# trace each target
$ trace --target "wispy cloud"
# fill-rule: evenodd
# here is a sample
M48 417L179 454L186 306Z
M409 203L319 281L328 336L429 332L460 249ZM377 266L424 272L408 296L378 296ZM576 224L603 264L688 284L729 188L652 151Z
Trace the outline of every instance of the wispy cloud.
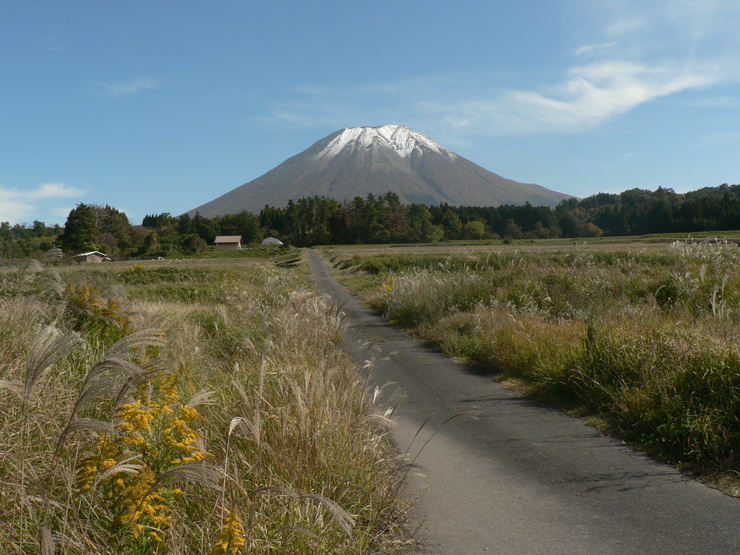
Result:
M69 211L65 208L58 206L56 201L63 199L69 199L78 198L85 194L83 190L72 187L68 187L61 183L45 183L32 190L24 190L12 189L0 186L0 221L14 223L29 223L29 220L38 220L53 223L65 217Z
M609 43L604 43L583 45L579 47L575 50L575 55L579 56L587 54L592 54L601 51L608 50L614 47L616 43L611 42Z
M134 95L141 92L157 88L161 86L161 82L157 80L148 78L141 78L130 81L108 83L102 82L91 82L92 85L104 91L111 96L116 97L120 97Z
M74 198L83 195L85 191L75 188L66 186L62 183L45 183L36 189L24 194L26 194L33 200L53 199L64 198Z
M491 129L493 134L510 134L560 131L571 132L593 128L629 111L639 105L654 99L689 89L704 87L716 82L717 76L711 67L675 67L669 64L661 66L619 61L604 61L570 69L564 82L539 91L523 90L512 90L491 98L463 101L453 106L448 105L440 109L446 114L448 123L476 131Z
M735 30L740 23L740 3L718 0L618 0L598 9L590 3L575 2L580 18L577 33L583 45L574 49L572 60L564 60L561 77L550 82L533 82L527 87L506 87L507 79L483 74L430 76L380 84L367 84L343 90L322 90L318 87L307 88L292 100L275 106L271 120L305 126L332 123L338 126L348 123L397 121L400 114L407 123L420 125L428 132L435 130L448 138L467 134L502 135L581 131L595 128L653 100L682 92L708 89L715 85L740 82L740 39Z

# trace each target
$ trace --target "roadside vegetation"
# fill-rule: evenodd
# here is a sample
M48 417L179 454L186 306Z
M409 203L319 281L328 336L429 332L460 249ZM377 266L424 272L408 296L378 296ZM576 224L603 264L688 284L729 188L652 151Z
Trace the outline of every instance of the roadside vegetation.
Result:
M281 553L366 553L380 550L399 517L395 461L384 432L387 420L378 413L362 375L340 350L342 331L341 315L312 292L303 272L260 260L160 261L50 268L31 261L21 267L0 271L0 511L0 542L4 553Z
M740 252L736 243L718 239L688 239L659 243L648 249L635 242L607 248L572 244L525 244L483 248L389 249L375 252L337 248L326 253L344 274L346 283L391 321L437 343L448 355L463 358L520 388L577 413L659 457L711 479L733 495L740 495Z

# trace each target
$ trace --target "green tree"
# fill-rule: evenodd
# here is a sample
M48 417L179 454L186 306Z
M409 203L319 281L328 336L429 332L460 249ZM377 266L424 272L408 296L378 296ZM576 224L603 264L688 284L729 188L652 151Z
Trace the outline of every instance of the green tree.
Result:
M450 239L456 239L460 238L463 231L463 225L462 221L457 213L448 207L443 213L439 224L445 231L445 236Z
M523 237L524 233L521 226L512 219L508 219L505 224L505 226L502 235L503 237L513 239L518 239Z
M92 206L80 203L70 213L65 224L64 232L61 238L63 249L70 253L76 253L97 250L100 248L96 240L97 231L96 226L96 213Z
M485 236L485 225L480 221L475 220L465 223L462 229L462 237L466 239L474 240L481 239Z

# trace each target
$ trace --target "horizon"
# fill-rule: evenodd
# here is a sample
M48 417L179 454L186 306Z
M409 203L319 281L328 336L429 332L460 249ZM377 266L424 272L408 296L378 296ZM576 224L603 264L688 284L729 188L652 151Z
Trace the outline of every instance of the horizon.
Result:
M740 5L721 0L657 0L646 5L635 0L587 2L581 0L525 1L512 5L466 0L453 7L438 1L335 6L270 3L223 3L206 7L192 0L180 2L176 13L165 3L87 4L72 8L47 0L9 0L0 7L0 16L7 25L0 42L7 55L0 63L5 85L0 91L0 222L63 224L70 210L80 203L113 206L138 225L146 214L182 214L260 176L329 134L345 128L403 124L480 166L506 178L582 198L602 193L669 188L680 193L737 182L740 144L740 40L735 31L740 21ZM382 28L384 40L373 40Z

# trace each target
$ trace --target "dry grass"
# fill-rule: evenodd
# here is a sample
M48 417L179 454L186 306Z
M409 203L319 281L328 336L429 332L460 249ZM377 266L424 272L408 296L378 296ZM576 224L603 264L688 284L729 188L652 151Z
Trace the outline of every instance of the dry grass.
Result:
M361 553L379 549L398 517L397 482L392 454L360 374L339 349L342 338L341 315L309 291L299 272L264 263L168 263L66 270L54 275L42 270L0 272L0 470L7 479L0 490L0 541L7 553L88 552L165 553Z
M740 349L740 254L736 243L723 240L672 240L662 238L647 250L642 243L611 244L605 249L596 248L597 243L570 247L550 242L496 251L482 246L462 253L460 248L453 249L446 258L442 247L400 255L392 248L372 255L341 248L330 253L338 267L353 275L365 274L362 294L393 321L437 342L447 353L470 360L503 378L527 384L525 388L584 413L595 414L617 433L661 457L696 471L730 477L740 472Z

